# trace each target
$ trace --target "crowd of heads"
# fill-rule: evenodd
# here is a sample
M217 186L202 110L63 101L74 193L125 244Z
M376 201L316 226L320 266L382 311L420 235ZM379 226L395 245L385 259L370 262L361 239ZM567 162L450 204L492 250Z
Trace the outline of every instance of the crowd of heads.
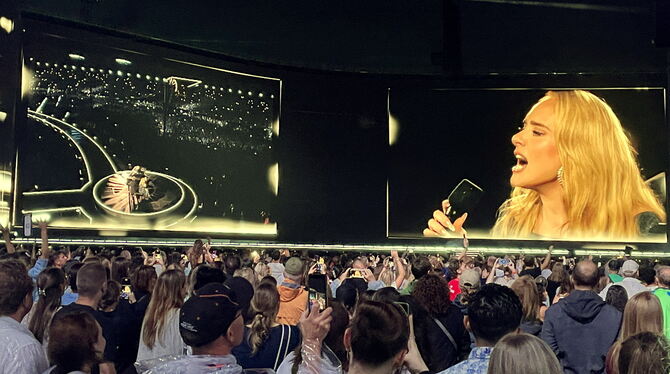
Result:
M666 373L670 367L664 313L670 313L670 269L659 262L621 258L607 259L516 256L486 257L465 252L442 255L384 253L376 254L296 252L288 250L221 250L197 240L192 247L178 249L86 248L51 250L40 269L40 262L20 250L0 258L0 315L22 323L41 347L52 374L75 371L136 372L151 369L157 372L188 357L235 357L227 366L264 367L280 372L303 372L313 364L325 371L358 372L365 368L402 369L454 373L459 367L482 373L547 373L580 372L582 363L566 345L565 337L591 333L598 340L590 347L581 347L583 356L595 356L594 372L621 373ZM315 289L315 280L326 280L324 289ZM314 296L320 292L327 301L320 305ZM314 358L313 342L322 353ZM170 360L160 358L168 351Z

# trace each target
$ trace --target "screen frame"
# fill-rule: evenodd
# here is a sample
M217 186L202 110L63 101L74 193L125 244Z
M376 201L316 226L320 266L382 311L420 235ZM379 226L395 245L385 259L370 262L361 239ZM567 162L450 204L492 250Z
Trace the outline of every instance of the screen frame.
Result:
M21 15L20 25L25 30L21 36L20 49L22 62L24 46L29 42L29 32L101 46L129 54L148 55L157 60L166 60L173 63L180 63L203 69L276 81L278 85L277 107L273 123L276 127L273 131L271 142L272 148L270 153L279 169L279 130L282 120L284 80L280 76L281 71L271 64L246 60L163 40L50 17L25 11ZM215 233L195 229L178 231L119 228L92 228L50 227L50 231L56 236L67 237L89 237L93 236L141 238L188 238L208 235L213 238L239 240L276 240L279 235L281 217L274 221L275 234L233 233ZM19 94L16 99L16 117L14 125L14 135L12 168L12 193L9 216L12 229L19 229L22 224L22 196L18 191L20 174L18 169L19 151L23 130L26 125L28 109L26 101ZM272 204L273 210L277 211L279 205L279 180L276 180L275 197Z
M670 118L668 114L670 77L665 77L661 74L630 74L626 75L604 74L592 74L584 76L565 74L555 74L551 75L530 73L525 75L505 76L498 82L487 82L483 79L476 81L457 81L453 84L414 82L397 84L388 88L387 107L390 134L395 131L391 129L393 121L391 103L391 95L394 90L472 91L534 91L571 90L662 90L664 101L665 137L670 140ZM627 246L640 250L667 250L667 246L670 241L670 230L666 222L665 229L666 241L634 241L616 240L608 241L575 239L571 240L561 239L476 238L469 238L471 246L483 248L510 248L529 249L546 248L553 245L557 248L575 249L579 248L605 250L624 250ZM390 232L391 207L390 176L388 177L386 195L386 238L396 244L403 243L409 245L426 246L443 246L451 249L462 248L463 239L459 237L447 238L434 238L413 236L398 235ZM666 163L665 182L667 187L670 177L670 141L666 150ZM665 211L669 213L670 201L667 197L664 206ZM389 148L393 145L389 137ZM427 211L426 222L430 217ZM496 77L499 74L490 74Z

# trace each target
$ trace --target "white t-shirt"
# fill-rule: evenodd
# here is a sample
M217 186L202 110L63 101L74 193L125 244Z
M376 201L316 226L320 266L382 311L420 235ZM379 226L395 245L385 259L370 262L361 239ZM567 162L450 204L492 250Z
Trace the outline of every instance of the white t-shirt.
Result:
M156 338L153 348L149 348L144 342L142 335L145 327L143 322L142 331L140 337L138 352L137 361L141 361L150 360L165 356L178 356L183 355L185 346L179 331L179 308L174 308L167 313L165 324L161 335Z

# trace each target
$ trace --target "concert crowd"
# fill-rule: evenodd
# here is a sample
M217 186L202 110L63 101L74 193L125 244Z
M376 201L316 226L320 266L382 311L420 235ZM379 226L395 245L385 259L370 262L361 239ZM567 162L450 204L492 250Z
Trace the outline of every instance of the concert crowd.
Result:
M41 245L27 249L12 244L8 230L3 228L4 246L0 252L0 373L244 373L423 373L466 374L483 373L609 373L669 373L670 365L668 342L670 335L670 267L657 260L634 258L566 258L552 255L550 247L545 256L509 255L501 257L487 256L465 249L449 255L406 253L323 253L274 249L265 251L213 248L207 240L197 240L189 248L49 247L47 223L40 223Z

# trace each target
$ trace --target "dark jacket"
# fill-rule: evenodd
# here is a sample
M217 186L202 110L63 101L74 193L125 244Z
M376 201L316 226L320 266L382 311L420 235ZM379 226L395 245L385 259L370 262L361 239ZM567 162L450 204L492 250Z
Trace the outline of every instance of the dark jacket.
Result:
M430 371L436 373L444 370L467 357L470 349L470 340L468 332L465 329L463 322L463 315L459 309L454 305L450 305L445 313L437 315L431 315L422 307L417 304L412 306L412 310L414 315L414 326L417 346ZM451 335L456 343L456 347L448 338L435 321L435 319L439 320Z
M539 336L543 325L541 321L522 321L520 327L520 328L522 332L536 336Z
M540 337L548 344L557 355L566 373L576 373L580 374L603 373L605 368L605 358L609 349L618 336L622 318L622 314L612 306L607 304L594 291L581 291L575 290L568 296L552 306L547 310L542 330Z

